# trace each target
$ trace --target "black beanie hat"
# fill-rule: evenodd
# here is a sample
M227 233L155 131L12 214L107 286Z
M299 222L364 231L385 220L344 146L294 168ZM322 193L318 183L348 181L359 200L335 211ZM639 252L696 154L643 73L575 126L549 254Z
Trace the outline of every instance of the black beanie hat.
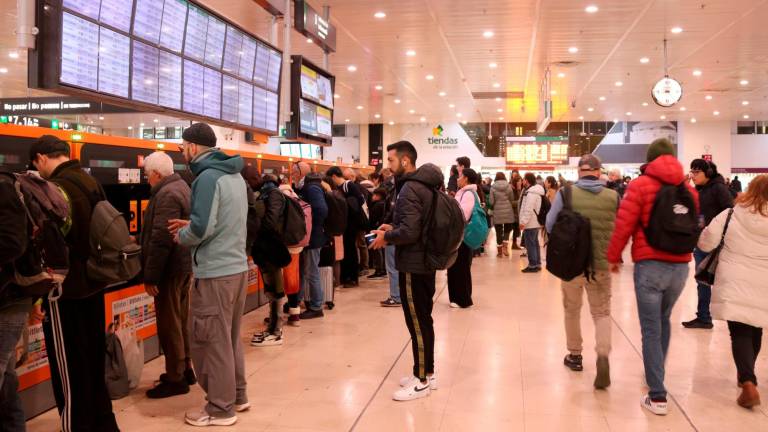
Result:
M196 144L209 147L215 147L217 140L215 133L209 125L205 123L196 123L184 130L182 136L183 140Z

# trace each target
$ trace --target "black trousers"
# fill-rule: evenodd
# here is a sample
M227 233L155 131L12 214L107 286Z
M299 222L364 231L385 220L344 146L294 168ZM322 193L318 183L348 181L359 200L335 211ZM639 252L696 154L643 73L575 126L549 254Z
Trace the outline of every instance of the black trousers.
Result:
M83 299L73 299L50 301L46 300L43 305L46 315L43 326L47 354L50 366L52 384L57 407L61 418L62 432L112 432L119 431L105 383L105 319L104 298L102 292Z
M357 283L359 278L359 262L357 240L358 231L356 230L348 230L343 234L344 257L341 263L341 283Z
M435 273L418 274L399 272L399 282L401 301L407 327L411 336L412 349L414 362L413 375L425 382L427 375L434 374L434 349L435 339L432 315L433 299L435 292Z
M449 302L458 304L460 307L465 308L473 305L472 296L472 281L471 268L473 257L473 252L466 244L462 243L458 251L458 255L455 263L448 269L447 274L449 297Z
M743 323L732 321L728 321L728 327L730 332L732 344L732 353L737 369L739 383L743 383L749 381L757 385L757 379L754 372L756 360L761 349L762 335L762 328L754 327Z
M493 227L495 228L497 245L501 247L502 243L508 241L511 233L513 229L513 224L509 223L505 224L497 224Z
M521 231L519 228L519 224L520 223L516 222L512 224L513 229L512 234L513 242L518 245L518 240L521 236Z

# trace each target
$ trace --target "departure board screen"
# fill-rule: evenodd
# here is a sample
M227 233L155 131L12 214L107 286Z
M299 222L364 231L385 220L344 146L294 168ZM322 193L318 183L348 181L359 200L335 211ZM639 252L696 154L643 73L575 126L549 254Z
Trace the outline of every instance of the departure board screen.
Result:
M67 86L133 101L140 105L153 105L162 110L173 110L252 129L276 133L278 129L279 97L283 53L192 0L60 0L61 13L43 19L60 21L60 25L43 25L43 29L60 28L61 44L50 44L46 58L61 58L55 79L46 69L42 71L44 88Z
M292 92L291 108L292 114L291 120L288 125L286 137L291 138L301 138L327 145L331 144L333 124L333 95L334 77L302 56L291 56L291 76L292 88L298 88L298 91ZM275 120L269 118L268 123Z

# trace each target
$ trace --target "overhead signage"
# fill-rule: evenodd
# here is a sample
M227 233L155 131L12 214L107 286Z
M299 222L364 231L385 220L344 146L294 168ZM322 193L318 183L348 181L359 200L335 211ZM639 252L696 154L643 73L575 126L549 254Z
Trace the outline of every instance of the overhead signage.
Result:
M136 110L72 97L35 97L33 98L10 98L0 99L0 115L46 115L69 114L106 113L123 113L136 112Z
M458 138L448 136L444 136L445 129L441 125L437 125L436 127L432 129L432 136L427 138L427 141L429 145L433 146L433 149L453 150L458 148L459 141Z
M78 129L79 125L75 123L71 123L54 119L49 119L26 116L12 115L0 115L0 124L11 124L27 126L40 127L65 130L74 130Z
M306 1L300 0L295 0L295 18L294 26L296 30L305 36L311 39L326 51L332 52L336 52L336 28L327 20L310 6Z
M568 163L568 142L567 138L559 137L507 137L506 160L508 164L517 165L563 165Z

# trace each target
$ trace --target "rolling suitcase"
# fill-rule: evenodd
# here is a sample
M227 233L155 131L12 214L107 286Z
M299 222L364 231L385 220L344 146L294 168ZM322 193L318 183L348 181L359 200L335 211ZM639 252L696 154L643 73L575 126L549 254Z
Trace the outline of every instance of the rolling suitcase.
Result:
M324 297L323 301L329 310L335 308L334 297L333 274L333 267L319 267L321 283L324 293ZM308 289L304 291L304 302L310 302L310 293Z

